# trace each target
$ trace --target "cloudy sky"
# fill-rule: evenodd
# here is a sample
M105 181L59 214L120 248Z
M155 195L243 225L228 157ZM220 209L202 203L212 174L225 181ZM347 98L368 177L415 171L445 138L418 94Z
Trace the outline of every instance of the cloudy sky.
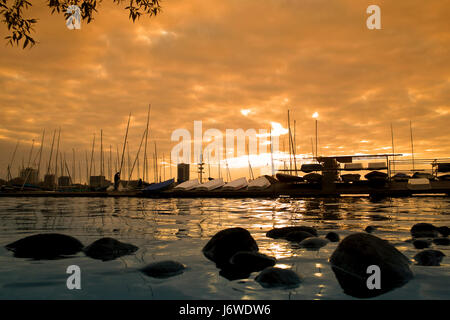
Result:
M54 129L61 127L61 149L72 159L72 149L76 150L76 158L85 161L85 151L90 152L94 132L98 143L102 128L105 149L121 150L128 116L132 114L129 142L131 158L136 154L145 127L148 104L152 104L149 145L157 144L158 154L167 158L176 142L170 140L173 131L182 127L193 132L193 120L203 120L203 129L268 129L274 121L286 127L288 108L296 122L297 154L311 154L311 139L314 135L313 112L319 113L319 154L326 155L364 153L383 153L391 151L391 123L394 129L396 152L407 154L411 152L409 124L412 120L416 157L429 158L450 156L450 1L446 0L411 1L311 0L167 0L162 2L163 11L155 18L144 17L132 24L124 8L104 0L91 24L83 23L81 30L67 30L63 15L51 15L43 1L33 1L33 7L27 15L39 19L34 36L39 42L34 48L25 50L0 45L0 178L4 176L16 144L20 140L15 160L15 167L27 162L32 140L36 140L34 153L45 127L45 159ZM371 4L380 5L382 30L368 30L366 26L366 8ZM0 26L1 37L7 36L6 26Z

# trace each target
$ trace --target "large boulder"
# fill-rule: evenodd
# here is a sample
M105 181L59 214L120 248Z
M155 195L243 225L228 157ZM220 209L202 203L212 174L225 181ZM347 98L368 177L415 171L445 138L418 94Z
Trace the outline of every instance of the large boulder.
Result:
M438 236L438 228L433 225L429 223L418 223L413 226L410 231L413 238L428 237L429 237L433 238Z
M108 261L113 260L119 257L133 253L139 248L131 244L121 242L115 239L106 237L97 240L85 248L83 250L86 255L92 258L97 259L104 261Z
M318 236L316 229L312 227L304 226L293 226L289 227L275 228L266 233L266 236L272 238L276 239L280 238L285 239L290 233L298 231L308 232L314 236Z
M442 260L445 255L440 251L438 250L424 250L415 255L414 258L418 265L425 266L439 266Z
M330 258L330 263L338 281L345 293L355 297L364 298L376 296L402 286L413 278L413 274L409 267L410 261L404 255L388 242L377 237L366 233L356 233L348 236L342 240ZM381 289L368 289L367 280L372 274L366 271L370 265L375 265L380 268L381 276Z
M302 278L295 272L291 270L273 267L270 267L263 270L255 279L260 285L266 288L282 287L287 288L293 288L298 286L302 282Z
M29 236L6 245L5 248L13 252L15 257L21 258L44 259L52 259L75 254L81 251L84 245L80 241L73 237L61 234L50 233L48 234L40 234Z
M177 275L183 273L186 268L183 264L175 261L167 260L168 261L163 261L152 263L139 270L148 276L158 278L165 278Z
M257 244L249 232L245 229L237 227L238 228L231 228L220 231L213 236L203 248L202 251L205 257L216 263L219 268L228 266L230 260L233 255L240 251L257 252L259 249Z

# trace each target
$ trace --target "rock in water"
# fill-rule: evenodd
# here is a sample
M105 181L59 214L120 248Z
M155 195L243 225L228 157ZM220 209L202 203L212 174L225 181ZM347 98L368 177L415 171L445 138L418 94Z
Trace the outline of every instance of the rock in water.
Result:
M430 246L431 242L426 240L418 239L413 241L413 244L416 249L421 249L428 248Z
M314 237L311 233L303 231L295 231L286 235L285 239L289 241L296 242L300 242L307 238Z
M230 264L234 267L243 271L249 271L251 272L256 271L260 271L268 267L274 266L276 263L276 259L274 258L258 252L249 252L241 251L234 254L230 260Z
M220 231L212 237L202 250L205 257L216 263L217 267L227 266L232 256L239 251L244 251L257 252L259 249L257 243L246 229L241 228L231 228Z
M166 260L168 261L162 261L153 263L141 269L140 271L147 275L151 277L160 278L165 278L177 275L183 273L186 268L184 265L178 262L174 261Z
M437 238L433 239L433 242L438 245L450 245L450 239L448 238L443 237L441 238Z
M45 259L54 259L63 256L76 254L81 251L84 246L79 240L67 235L49 233L51 234L40 234L29 236L9 244L4 247L13 252L15 257L22 258Z
M376 229L376 227L372 226L367 226L365 229L365 230L367 233L371 233L375 231Z
M346 294L360 298L364 298L373 297L384 293L403 285L413 278L413 274L409 266L410 262L404 255L388 242L377 237L366 233L357 233L348 236L342 240L330 258L330 263L338 281ZM372 275L367 273L367 268L372 265L380 267L381 289L368 289L367 284L367 280Z
M297 273L293 271L288 269L283 269L274 267L270 267L263 270L255 279L258 283L265 288L282 287L290 288L297 287L302 281L301 277Z
M414 258L418 265L425 266L439 266L442 260L445 255L440 251L436 250L424 250L415 255Z
M317 250L324 246L328 244L329 241L328 240L316 237L311 237L301 241L299 245L304 248Z
M438 230L434 225L427 223L418 223L413 226L410 231L413 238L428 237L429 237L433 238L438 236Z
M340 238L338 234L334 232L330 232L324 237L327 239L331 242L339 242Z
M308 232L314 236L318 236L316 229L312 227L304 226L292 226L290 227L274 228L266 233L266 236L272 238L276 239L281 238L286 238L286 236L290 233L298 231Z
M446 226L442 226L437 228L438 232L444 237L445 237L449 236L450 232L450 228Z
M101 239L97 240L85 248L83 250L86 255L92 258L97 259L104 261L108 261L113 260L119 257L133 253L139 249L134 245L121 242L115 239L106 237Z

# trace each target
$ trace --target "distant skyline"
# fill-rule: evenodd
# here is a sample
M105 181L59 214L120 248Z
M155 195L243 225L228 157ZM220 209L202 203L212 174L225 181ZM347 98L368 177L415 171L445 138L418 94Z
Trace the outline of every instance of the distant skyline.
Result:
M129 141L130 155L134 160L145 127L148 104L152 105L150 121L149 148L152 153L156 142L159 156L165 155L166 161L174 144L170 139L173 131L182 127L192 132L195 119L203 121L203 129L269 129L273 122L287 128L287 109L296 121L297 154L310 157L314 135L314 113L318 113L319 133L319 155L373 154L391 152L391 123L394 129L395 153L409 154L411 150L409 124L413 124L415 158L450 157L450 23L450 2L441 0L417 1L307 0L303 1L283 0L164 0L161 14L151 19L144 17L132 24L125 10L109 2L102 2L92 24L82 23L80 30L67 30L64 15L51 15L45 4L35 3L27 16L39 19L34 37L39 43L30 50L2 45L0 51L0 179L5 177L6 169L18 140L20 144L14 167L14 177L23 158L26 165L33 138L34 152L38 151L42 130L46 130L44 161L48 161L48 150L54 130L61 127L61 149L71 161L74 148L78 160L85 160L85 152L90 153L94 132L98 143L102 128L104 147L108 152L111 144L114 158L117 147L121 153L128 115L132 113ZM373 3L381 7L382 30L368 30L366 8ZM1 39L7 35L6 27L1 25ZM245 166L232 177L249 172ZM280 139L280 149L283 145L284 135Z

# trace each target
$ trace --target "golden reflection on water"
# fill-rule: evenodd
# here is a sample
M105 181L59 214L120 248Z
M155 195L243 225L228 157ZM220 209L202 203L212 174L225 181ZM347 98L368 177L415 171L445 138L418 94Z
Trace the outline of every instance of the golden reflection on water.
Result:
M214 264L202 255L201 249L214 234L226 228L239 227L247 229L255 239L261 251L278 259L277 267L297 271L307 279L296 293L295 298L304 297L311 299L329 298L330 292L341 292L328 263L329 257L336 247L337 243L329 243L317 253L312 253L282 239L273 239L266 237L266 232L275 227L302 225L315 227L322 238L330 231L335 231L343 238L352 232L361 232L369 225L376 227L375 235L395 243L396 247L410 257L414 254L411 244L402 242L410 237L409 230L414 223L423 222L448 225L450 202L447 198L401 198L372 203L368 198L345 198L336 199L147 199L82 198L78 199L3 199L0 203L0 240L5 244L29 234L48 232L58 232L77 236L87 244L101 237L112 237L144 247L147 261L158 258L187 260L186 265L193 261L203 272L199 272L200 279L185 279L185 286L202 286L197 293L202 298L205 291L213 297L222 293L228 282L220 276ZM240 291L240 299L254 299L256 294L265 293L259 286L250 283ZM450 255L447 248L440 248L446 255Z

